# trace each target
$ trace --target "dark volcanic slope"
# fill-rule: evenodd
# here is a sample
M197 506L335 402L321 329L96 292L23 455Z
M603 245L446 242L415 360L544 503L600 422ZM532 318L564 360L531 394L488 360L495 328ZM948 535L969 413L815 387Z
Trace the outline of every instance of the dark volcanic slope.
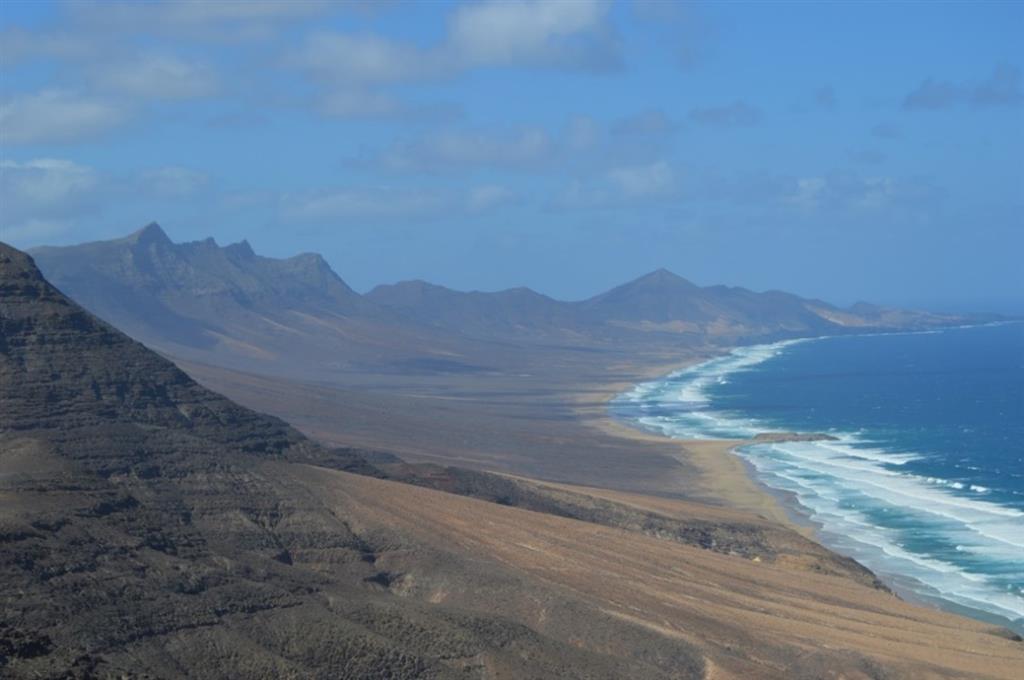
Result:
M155 676L160 677L484 677L486 669L510 677L621 677L634 663L648 677L692 677L703 661L687 644L649 640L689 671L668 673L663 664L590 650L538 633L499 614L399 600L387 590L395 575L380 571L377 560L397 550L414 563L455 565L453 558L378 530L361 536L357 518L336 515L301 487L280 481L280 464L303 466L308 463L363 472L373 471L358 455L326 452L278 420L248 411L198 386L176 367L88 314L49 285L26 255L0 243L0 602L0 674L27 677ZM639 642L646 636L641 629L627 635Z

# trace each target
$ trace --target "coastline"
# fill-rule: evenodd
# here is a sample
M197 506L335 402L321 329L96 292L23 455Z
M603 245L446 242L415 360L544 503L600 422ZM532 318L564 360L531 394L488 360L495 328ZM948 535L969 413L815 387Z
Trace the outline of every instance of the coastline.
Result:
M741 510L749 511L788 527L830 550L836 550L824 533L825 527L814 519L793 493L772 487L762 481L755 467L739 449L755 443L753 439L708 440L704 439L678 439L647 429L623 415L616 415L610 405L613 400L635 385L651 379L645 375L632 384L617 384L605 394L605 407L601 427L608 433L640 441L670 441L679 445L680 452L677 458L680 462L697 468L699 475L694 488L686 489L691 493L696 491L695 500L711 502ZM874 573L902 599L915 605L968 617L1024 635L1024 621L1011 619L984 609L963 605L934 592L931 585L904 573L873 569ZM665 378L673 372L690 368L713 357L687 361L659 374L657 378Z
M636 381L603 384L599 390L595 414L591 399L580 398L591 406L578 406L577 411L586 414L592 426L611 436L642 442L673 443L680 449L674 456L681 466L697 468L698 479L687 479L685 494L690 499L746 511L781 524L821 543L814 535L814 527L810 520L798 512L795 499L786 499L784 493L770 488L759 480L751 465L735 451L736 447L748 444L748 440L677 440L636 427L613 415L608 405L614 398L637 383L647 379L655 379L726 354L734 348L729 348L712 356L700 356L669 364L636 370Z

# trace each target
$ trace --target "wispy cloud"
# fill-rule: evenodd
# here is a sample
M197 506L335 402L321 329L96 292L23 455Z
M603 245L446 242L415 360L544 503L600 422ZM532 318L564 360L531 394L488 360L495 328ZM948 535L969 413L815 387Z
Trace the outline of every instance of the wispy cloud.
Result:
M957 83L927 78L905 96L902 105L904 110L911 111L948 109L958 105L965 104L980 108L1020 106L1024 101L1024 91L1020 68L1009 64L998 64L986 79L974 82Z
M637 197L660 196L672 193L675 189L675 174L669 164L663 160L647 165L614 168L608 171L608 178L621 192L626 197Z
M380 84L448 77L476 68L491 66L549 67L591 70L612 67L618 63L617 47L607 20L607 3L590 0L577 0L570 2L544 2L537 0L502 1L460 6L449 18L448 34L436 45L424 46L371 34L321 31L310 34L300 48L289 55L285 64L306 70L320 80L337 84Z
M52 89L35 93L15 95L0 103L0 144L20 144L73 142L107 131L128 119L132 112L128 106L111 100L62 90Z
M609 3L596 0L576 0L569 2L546 2L539 0L500 1L461 5L449 16L446 34L433 44L424 45L374 34L320 30L307 36L301 46L289 52L283 65L307 73L322 89L321 113L343 117L367 115L372 109L388 116L396 111L395 100L380 90L385 87L405 83L448 79L476 69L491 67L520 67L595 71L615 68L620 62L618 42L607 18Z
M232 42L267 39L276 36L287 22L313 18L339 7L354 10L370 8L370 3L353 0L342 4L323 0L260 0L256 2L184 2L172 0L159 0L151 2L137 2L129 0L79 0L66 6L69 21L80 31L89 31L99 34L122 33L153 33L182 38L205 40L216 42Z
M284 195L282 199L282 213L285 219L303 222L315 222L353 219L373 221L408 218L423 218L441 215L448 205L447 199L436 192L420 189L382 187L348 187L346 188L324 189Z
M99 50L99 44L93 36L85 35L78 32L65 30L48 32L32 31L17 27L10 27L0 32L0 66L10 68L29 60L40 59L54 59L63 60L92 58Z
M499 185L484 185L472 189L469 193L467 204L470 211L477 212L483 212L499 206L506 205L517 201L518 197L516 193L507 187Z
M437 171L475 167L487 167L509 169L521 169L534 167L550 159L555 150L555 144L547 132L539 128L524 128L519 130L494 132L449 130L430 134L416 141L395 145L370 159L371 164L390 171L411 172Z
M964 92L962 88L947 81L937 81L929 77L904 97L903 106L904 110L937 110L951 107L963 98Z
M586 177L576 177L555 194L548 204L551 209L598 209L663 203L679 196L678 174L672 164L663 159L651 163L610 167L602 173Z
M62 159L48 159L44 158L21 162L0 160L0 204L4 205L0 213L0 229L4 240L35 243L42 239L62 233L72 226L73 219L96 210L95 192L100 182L100 176L93 168Z
M617 66L619 62L618 46L610 26L606 20L610 3L597 0L577 0L570 2L545 2L538 0L496 0L457 8L450 21L448 50L462 62L477 65L528 65L588 69L603 69Z
M441 52L422 48L373 35L360 35L321 31L309 36L300 50L289 56L285 64L306 70L320 80L343 85L355 84L364 87L368 84L388 83L442 75L448 68L445 55Z
M822 212L834 216L852 212L916 209L922 206L934 207L941 199L942 193L937 187L925 181L900 179L887 176L864 176L848 173L835 173L827 175L791 178L784 183L785 191L782 197L783 202L807 212Z
M678 125L667 116L662 110L648 110L639 113L623 117L613 122L611 132L616 135L627 137L636 137L664 139L675 133L678 129Z
M93 83L97 89L134 97L150 99L185 99L208 96L215 93L219 88L218 78L211 67L200 62L187 60L171 55L148 54L130 58L111 59L90 65L87 69Z
M178 166L165 166L141 172L140 178L140 187L143 191L160 197L177 198L184 198L193 196L209 184L210 178L208 174L189 168Z
M426 189L419 187L391 186L354 186L326 188L305 192L283 194L280 199L281 218L288 222L307 223L323 223L355 221L361 225L407 221L429 220L479 214L518 201L518 196L510 189L502 185L488 184L463 189L445 188Z

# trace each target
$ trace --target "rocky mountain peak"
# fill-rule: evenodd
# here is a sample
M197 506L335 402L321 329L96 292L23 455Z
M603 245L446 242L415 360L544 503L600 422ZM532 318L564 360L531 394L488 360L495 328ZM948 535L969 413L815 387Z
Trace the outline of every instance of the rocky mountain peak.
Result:
M697 286L688 280L664 268L659 268L633 281L632 284L642 284L646 286L683 286L697 288Z
M141 245L146 245L157 244L169 246L173 244L167 234L157 222L151 222L141 229L128 236L128 240Z

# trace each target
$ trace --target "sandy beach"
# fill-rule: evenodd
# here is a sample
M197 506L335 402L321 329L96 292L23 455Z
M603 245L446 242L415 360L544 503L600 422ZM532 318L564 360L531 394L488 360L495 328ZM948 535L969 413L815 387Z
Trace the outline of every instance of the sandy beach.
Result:
M607 435L647 443L660 443L671 442L679 447L673 457L680 463L699 472L697 480L688 480L686 487L687 496L712 504L719 504L753 513L762 517L776 521L809 536L814 532L807 523L797 521L793 513L776 493L759 482L750 467L733 449L745 443L745 440L674 440L633 426L614 416L610 408L610 402L637 383L614 383L601 387L601 397L595 410L594 398L588 394L588 403L577 407L583 420ZM687 361L659 367L647 367L637 372L641 377L637 382L656 379L707 360L706 358L695 358Z

